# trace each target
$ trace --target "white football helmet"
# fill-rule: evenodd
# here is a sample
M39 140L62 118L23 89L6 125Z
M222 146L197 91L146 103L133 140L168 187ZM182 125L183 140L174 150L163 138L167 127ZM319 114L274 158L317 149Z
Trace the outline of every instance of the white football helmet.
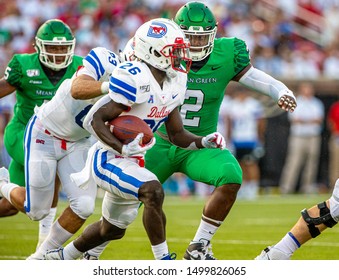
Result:
M128 61L132 61L136 59L135 55L134 54L134 38L132 37L127 43L124 49L124 50L119 52L120 60L123 62Z
M168 77L173 78L176 76L176 72L181 72L188 73L192 61L189 52L189 43L180 27L176 23L171 20L163 18L158 18L149 21L140 26L136 32L134 38L134 55L138 58L154 67L167 73ZM183 66L182 62L185 62Z

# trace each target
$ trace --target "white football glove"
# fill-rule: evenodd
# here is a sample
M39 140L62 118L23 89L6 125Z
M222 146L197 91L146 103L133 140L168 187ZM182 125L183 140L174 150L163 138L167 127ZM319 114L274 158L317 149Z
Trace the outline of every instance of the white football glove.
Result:
M214 133L208 135L202 138L202 145L206 148L215 148L226 149L226 142L223 136L218 132L214 132Z
M135 155L138 155L145 154L146 151L150 149L155 145L156 141L155 137L153 137L151 141L147 144L144 145L140 143L142 143L142 139L144 135L143 133L139 133L132 142L131 142L127 144L123 145L122 150L122 155L127 157Z

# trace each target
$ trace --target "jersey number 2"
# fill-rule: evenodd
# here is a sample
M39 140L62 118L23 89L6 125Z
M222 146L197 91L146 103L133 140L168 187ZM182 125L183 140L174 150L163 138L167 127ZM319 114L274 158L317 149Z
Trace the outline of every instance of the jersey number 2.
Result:
M192 103L185 103L181 106L180 111L181 116L183 120L183 124L186 126L198 127L200 122L200 117L196 116L188 116L200 111L203 105L204 99L204 95L202 91L200 90L187 90L185 94L185 100L189 102L194 102Z

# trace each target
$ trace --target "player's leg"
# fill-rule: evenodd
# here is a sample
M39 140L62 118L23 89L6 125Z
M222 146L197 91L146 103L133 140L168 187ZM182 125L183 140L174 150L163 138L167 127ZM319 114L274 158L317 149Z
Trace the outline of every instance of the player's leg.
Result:
M39 221L39 236L38 240L37 249L42 244L47 237L49 233L56 216L57 211L57 207L59 196L59 192L61 185L61 184L60 180L58 176L56 176L55 183L54 194L51 208L49 213L46 217Z
M157 181L156 176L146 169L141 167L137 164L136 159L124 159L118 158L104 150L97 150L94 156L94 177L97 185L106 191L102 208L103 216L103 220L92 225L89 231L84 232L76 241L66 246L62 253L63 259L74 259L80 256L84 252L101 244L110 240L122 238L126 229L135 219L138 212L140 201L143 201L145 207L143 217L144 226L148 235L152 245L152 249L156 259L169 258L169 255L165 235L162 206L164 196L161 184ZM55 252L48 252L45 259L52 259L59 258ZM97 234L90 234L95 231ZM61 252L58 252L59 257Z
M204 207L200 224L196 233L184 256L185 259L214 259L213 254L210 248L210 243L212 238L229 213L236 199L237 193L240 187L242 180L242 172L240 166L235 158L228 150L208 149L193 151L182 151L182 153L188 153L186 160L182 163L180 171L189 176L192 180L202 182L216 187L208 199ZM180 157L181 154L176 155Z
M126 205L123 205L115 202L116 197L106 191L102 205L102 211L103 217L98 221L88 225L79 237L78 237L63 248L62 247L55 250L49 250L45 255L45 260L75 260L79 258L87 251L91 251L90 249L99 247L102 244L108 244L108 241L120 239L125 235L126 227L127 223L119 223L119 215L122 213L130 213L124 217L128 217L131 221L135 219L136 214L138 210L138 203ZM113 225L117 222L119 226Z
M294 252L301 247L301 245L321 234L326 228L335 226L339 220L339 178L336 182L332 195L329 200L326 201L307 209L301 211L302 216L285 236L276 244L268 247L263 250L260 255L255 258L258 260L286 260L290 259Z
M24 163L24 149L23 147L25 126L23 124L11 121L6 127L4 137L4 144L9 155L11 159L8 170L10 175L10 182L18 185L19 186L25 186ZM7 200L0 200L0 217L4 217L16 214L19 210Z
M166 141L160 138L159 136L155 135L158 144L148 151L145 156L145 167L157 176L158 180L162 183L166 181L175 171L175 165L176 163L172 161L175 156L175 151L176 147L171 145ZM84 259L98 259L106 246L102 245L90 250L84 255ZM164 229L166 225L166 221L164 216L164 225ZM174 148L169 148L172 146ZM158 159L161 158L161 161Z
M10 180L11 183L15 183L19 186L25 186L25 174L24 165L25 161L24 140L24 136L26 127L23 123L11 122L6 128L4 139L5 145L8 152L12 159L12 160L9 166ZM15 190L12 195L13 197L11 201L13 203L9 207L9 202L5 200L0 202L0 217L7 216L10 214L13 215L18 209L22 212L24 212L22 203L25 198L25 189L21 190ZM58 194L57 188L56 191L51 209L48 215L44 218L39 221L39 227L38 246L46 237L51 227L53 222L56 215L56 209ZM4 209L7 209L6 213Z
M70 204L63 212L60 216L54 223L48 236L38 249L31 257L33 258L42 259L46 251L59 248L61 246L79 230L86 220L94 211L97 188L94 183L90 188L84 189L79 188L71 179L70 174L79 172L84 168L88 150L90 146L90 143L86 138L76 143L67 143L67 151L60 151L64 154L58 162L58 172L63 188L69 200Z
M96 182L100 187L121 198L121 204L128 204L128 201L137 202L138 208L141 201L144 207L143 216L143 223L151 244L153 253L156 259L170 259L165 233L165 227L166 219L162 207L164 196L164 192L160 183L155 175L145 168L139 166L134 159L123 159L115 158L115 155L99 151L94 158L94 161L98 163L96 173ZM115 225L119 227L121 224L126 227L132 222L132 220L122 221L119 220L123 215L114 214L116 218ZM102 176L101 174L107 175ZM120 201L116 199L115 201Z

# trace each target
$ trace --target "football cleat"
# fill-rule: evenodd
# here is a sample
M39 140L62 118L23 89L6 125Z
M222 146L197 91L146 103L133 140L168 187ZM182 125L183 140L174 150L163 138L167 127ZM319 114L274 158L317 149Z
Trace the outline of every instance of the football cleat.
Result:
M39 254L35 252L35 253L32 254L25 259L27 260L44 260L44 257Z
M51 250L48 250L44 255L44 260L64 260L63 250L64 250L61 246L60 248Z
M260 255L259 255L254 259L257 260L289 260L291 256L289 256L285 253L278 249L272 246L269 246L263 250Z
M83 260L99 260L99 258L95 256L91 255L87 252L85 252L80 259Z
M199 241L195 241L190 244L187 249L184 255L184 260L215 260L217 259L213 256L212 247L212 246L208 240L204 239L200 239Z
M175 260L177 256L176 253L169 253L165 255L161 260Z
M6 185L9 181L9 174L8 170L4 167L1 167L0 170L0 189L5 183ZM1 196L1 191L0 194Z

